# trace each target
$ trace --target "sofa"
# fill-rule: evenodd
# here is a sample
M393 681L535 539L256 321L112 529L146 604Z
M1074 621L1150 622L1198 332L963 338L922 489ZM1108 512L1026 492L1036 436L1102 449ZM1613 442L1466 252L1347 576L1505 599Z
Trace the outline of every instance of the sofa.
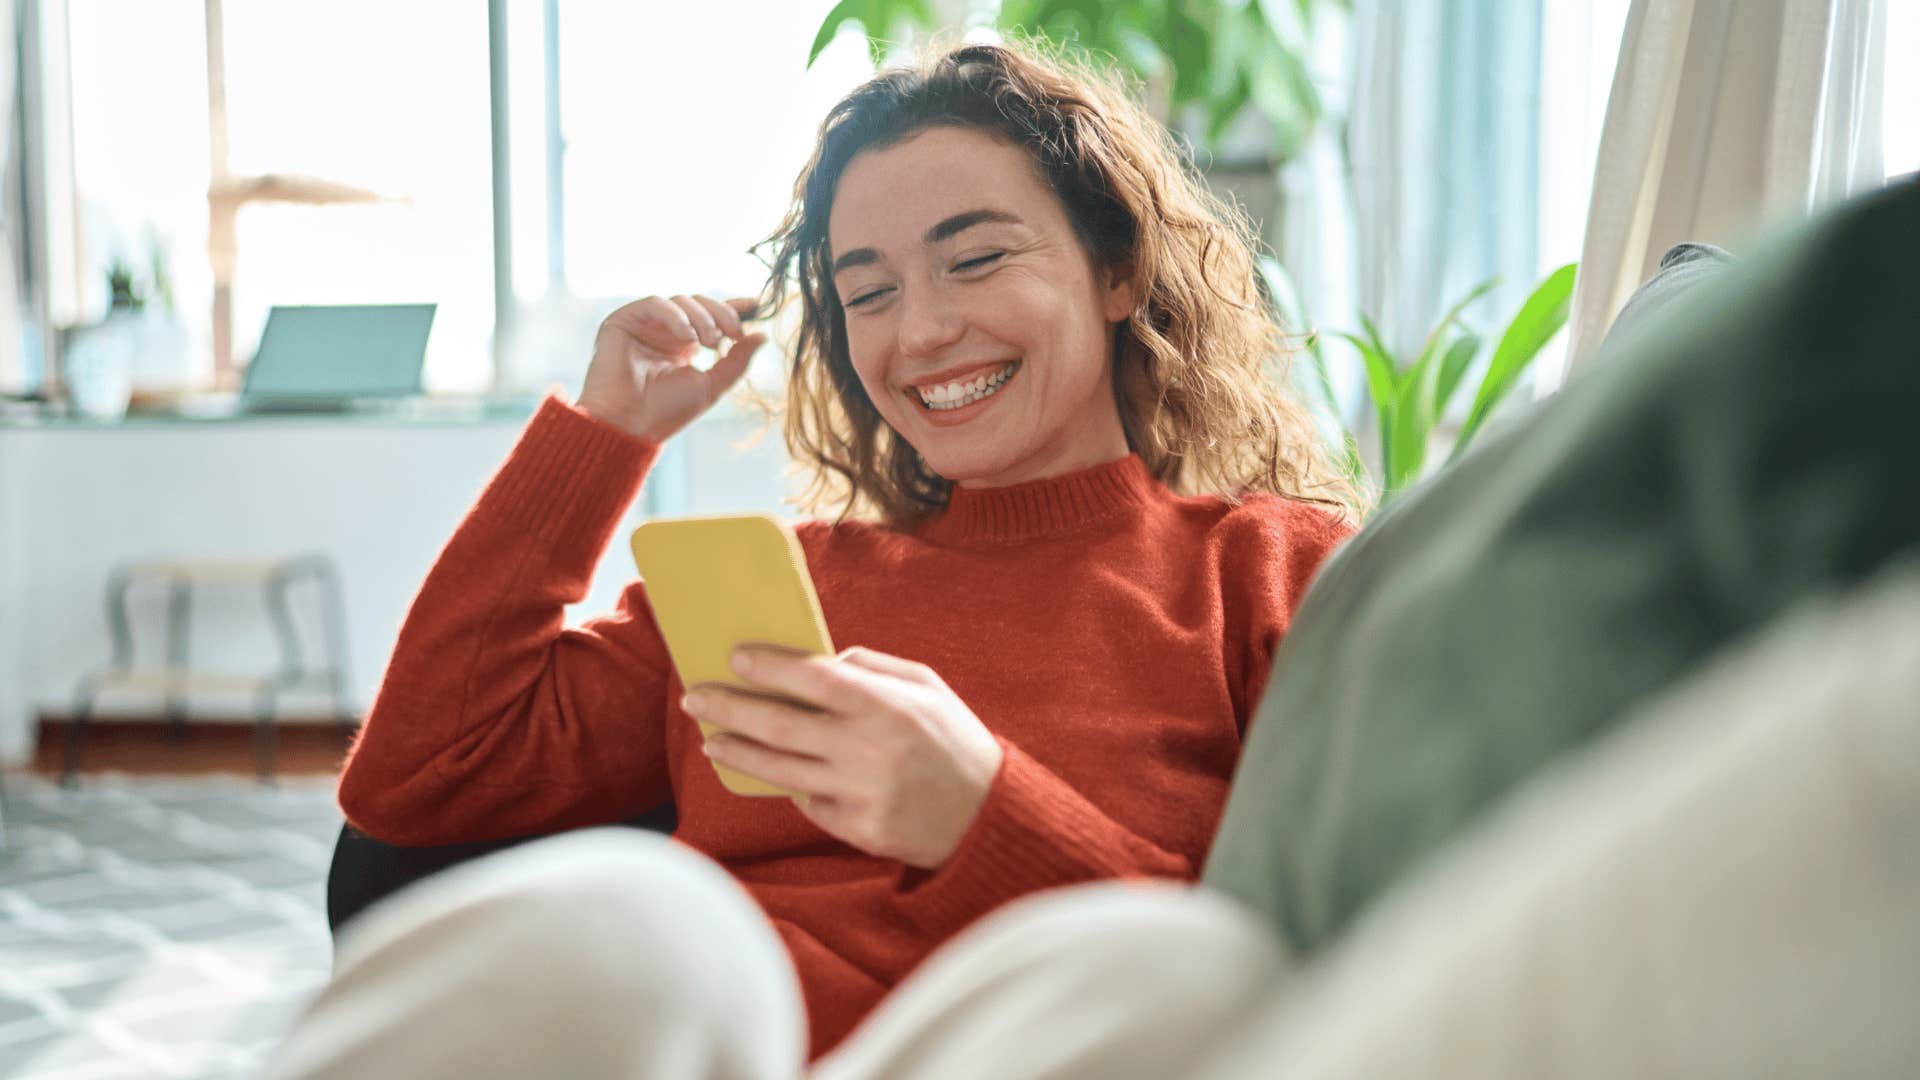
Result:
M1202 878L1267 919L1299 968L1300 980L1219 1076L1262 1062L1289 1075L1920 1075L1920 714L1920 184L1910 180L1768 238L1732 265L1683 250L1630 308L1581 378L1471 449L1453 467L1382 511L1321 570L1280 651Z

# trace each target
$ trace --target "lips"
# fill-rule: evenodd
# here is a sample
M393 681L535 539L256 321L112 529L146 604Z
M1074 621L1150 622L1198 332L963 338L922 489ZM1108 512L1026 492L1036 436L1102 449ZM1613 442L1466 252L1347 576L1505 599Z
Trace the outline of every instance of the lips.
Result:
M1018 359L1014 357L978 364L956 367L932 374L907 385L908 391L916 396L923 390L955 382L962 382L984 374L990 374L997 371Z

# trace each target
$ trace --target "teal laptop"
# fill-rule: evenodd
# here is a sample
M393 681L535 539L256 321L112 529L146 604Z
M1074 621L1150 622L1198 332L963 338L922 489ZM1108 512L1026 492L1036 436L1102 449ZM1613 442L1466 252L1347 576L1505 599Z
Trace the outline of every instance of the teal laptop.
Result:
M360 404L421 394L425 350L436 308L430 303L397 305L281 306L271 308L254 357L247 367L241 393L241 408L248 412L348 411Z

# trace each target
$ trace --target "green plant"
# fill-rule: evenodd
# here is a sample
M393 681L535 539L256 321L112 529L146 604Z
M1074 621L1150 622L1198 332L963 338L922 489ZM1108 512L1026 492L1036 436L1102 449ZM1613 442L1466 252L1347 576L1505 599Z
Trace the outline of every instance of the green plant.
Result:
M1409 361L1392 353L1368 317L1361 317L1362 333L1334 332L1354 347L1362 360L1379 435L1381 474L1379 484L1383 499L1390 498L1422 477L1434 433L1465 378L1480 358L1487 339L1465 324L1462 312L1498 284L1496 278L1477 285L1449 309L1426 338L1418 355ZM1546 345L1566 325L1577 264L1570 263L1552 272L1537 286L1499 335L1447 460L1457 458ZM1319 334L1309 334L1305 346L1325 407L1346 442L1349 469L1357 475L1362 471L1356 437L1341 426L1331 378ZM1307 325L1289 280L1275 261L1265 256L1261 261L1267 297L1287 326Z
M149 262L149 281L151 285L151 296L162 310L170 312L176 310L168 258L165 245L156 238L152 243Z
M1306 57L1315 11L1347 0L1002 0L992 25L1001 32L1035 34L1116 63L1149 86L1166 81L1170 111L1198 108L1204 116L1204 141L1216 144L1229 125L1246 110L1254 109L1272 125L1276 159L1289 157L1321 119L1323 102L1309 74ZM934 28L936 21L928 0L841 0L827 15L815 37L807 60L809 67L847 21L856 23L865 34L874 65L882 63L887 44L904 30Z
M136 268L135 263L124 254L116 251L110 258L106 272L110 312L124 311L138 313L146 310L151 304L164 313L176 310L165 242L155 233L149 235L147 264L143 275Z
M146 290L140 287L136 281L132 267L124 258L116 255L111 259L107 272L109 295L109 309L113 311L124 310L138 312L144 308L147 298Z

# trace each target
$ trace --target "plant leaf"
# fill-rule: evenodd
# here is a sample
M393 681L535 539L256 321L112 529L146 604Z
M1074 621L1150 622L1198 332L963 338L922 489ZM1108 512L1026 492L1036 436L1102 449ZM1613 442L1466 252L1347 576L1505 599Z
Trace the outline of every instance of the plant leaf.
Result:
M1167 52L1172 63L1173 79L1171 98L1173 105L1179 106L1206 101L1209 61L1213 46L1212 29L1189 14L1181 4L1168 5L1166 12L1166 38L1160 43Z
M1394 406L1399 390L1393 361L1380 342L1370 323L1363 317L1362 322L1372 336L1367 339L1345 332L1338 335L1353 345L1361 354L1366 370L1369 394L1374 403L1377 417L1384 475L1391 475L1394 465Z
M1264 51L1252 64L1252 103L1273 126L1275 155L1282 160L1292 156L1319 119L1322 109L1317 89L1313 86L1302 56L1287 49L1269 34Z
M867 7L867 0L841 0L828 13L817 32L809 51L806 63L808 70L819 56L833 41L843 23L850 19L860 23L863 30L871 36L873 32L864 20L863 15Z
M1388 438L1384 445L1385 489L1388 495L1399 492L1416 480L1425 461L1428 437L1431 429L1431 415L1423 394L1425 379L1410 376L1403 383L1390 411L1390 419L1384 430Z
M890 35L899 23L904 22L914 26L929 27L934 24L934 15L928 0L841 0L826 16L811 45L807 62L808 69L834 40L842 24L850 20L860 25L866 40L870 60L877 69L883 62Z
M1497 276L1482 282L1473 288L1450 308L1435 326L1430 336L1429 347L1437 340L1443 338L1448 327L1457 323L1465 309L1496 287L1501 282ZM1467 329L1464 324L1460 324L1463 330Z
M1490 360L1487 371L1453 452L1457 458L1487 417L1545 345L1557 334L1567 321L1577 264L1569 263L1550 274L1535 290L1506 329Z
M1352 344L1360 353L1366 368L1370 396L1384 423L1397 395L1398 383L1391 359L1380 348L1376 342L1347 332L1335 332L1338 336Z
M1438 367L1434 389L1433 410L1436 419L1444 414L1447 406L1480 349L1483 339L1476 334L1468 332L1453 340L1444 353Z
M1243 69L1237 75L1231 88L1224 93L1215 95L1208 105L1207 138L1210 144L1217 144L1228 127L1246 106L1252 97L1252 82Z
M1366 315L1362 314L1360 320L1363 329L1372 346L1388 361L1387 371L1394 373L1393 383L1397 386L1399 368L1392 351L1386 345L1373 322Z
M1428 391L1425 400L1430 422L1437 422L1453 390L1450 385L1444 395L1440 392L1439 376L1446 366L1433 360L1447 349L1454 340L1452 329L1457 325L1464 334L1473 333L1459 318L1465 309L1486 294L1499 283L1496 276L1478 284L1446 311L1430 332L1423 346L1422 354L1416 364L1423 374Z
M1384 429L1383 458L1390 463L1386 471L1385 491L1390 495L1417 480L1426 457L1428 439L1437 418L1435 386L1440 354L1438 347L1441 330L1436 330L1417 360L1401 374L1389 422Z

